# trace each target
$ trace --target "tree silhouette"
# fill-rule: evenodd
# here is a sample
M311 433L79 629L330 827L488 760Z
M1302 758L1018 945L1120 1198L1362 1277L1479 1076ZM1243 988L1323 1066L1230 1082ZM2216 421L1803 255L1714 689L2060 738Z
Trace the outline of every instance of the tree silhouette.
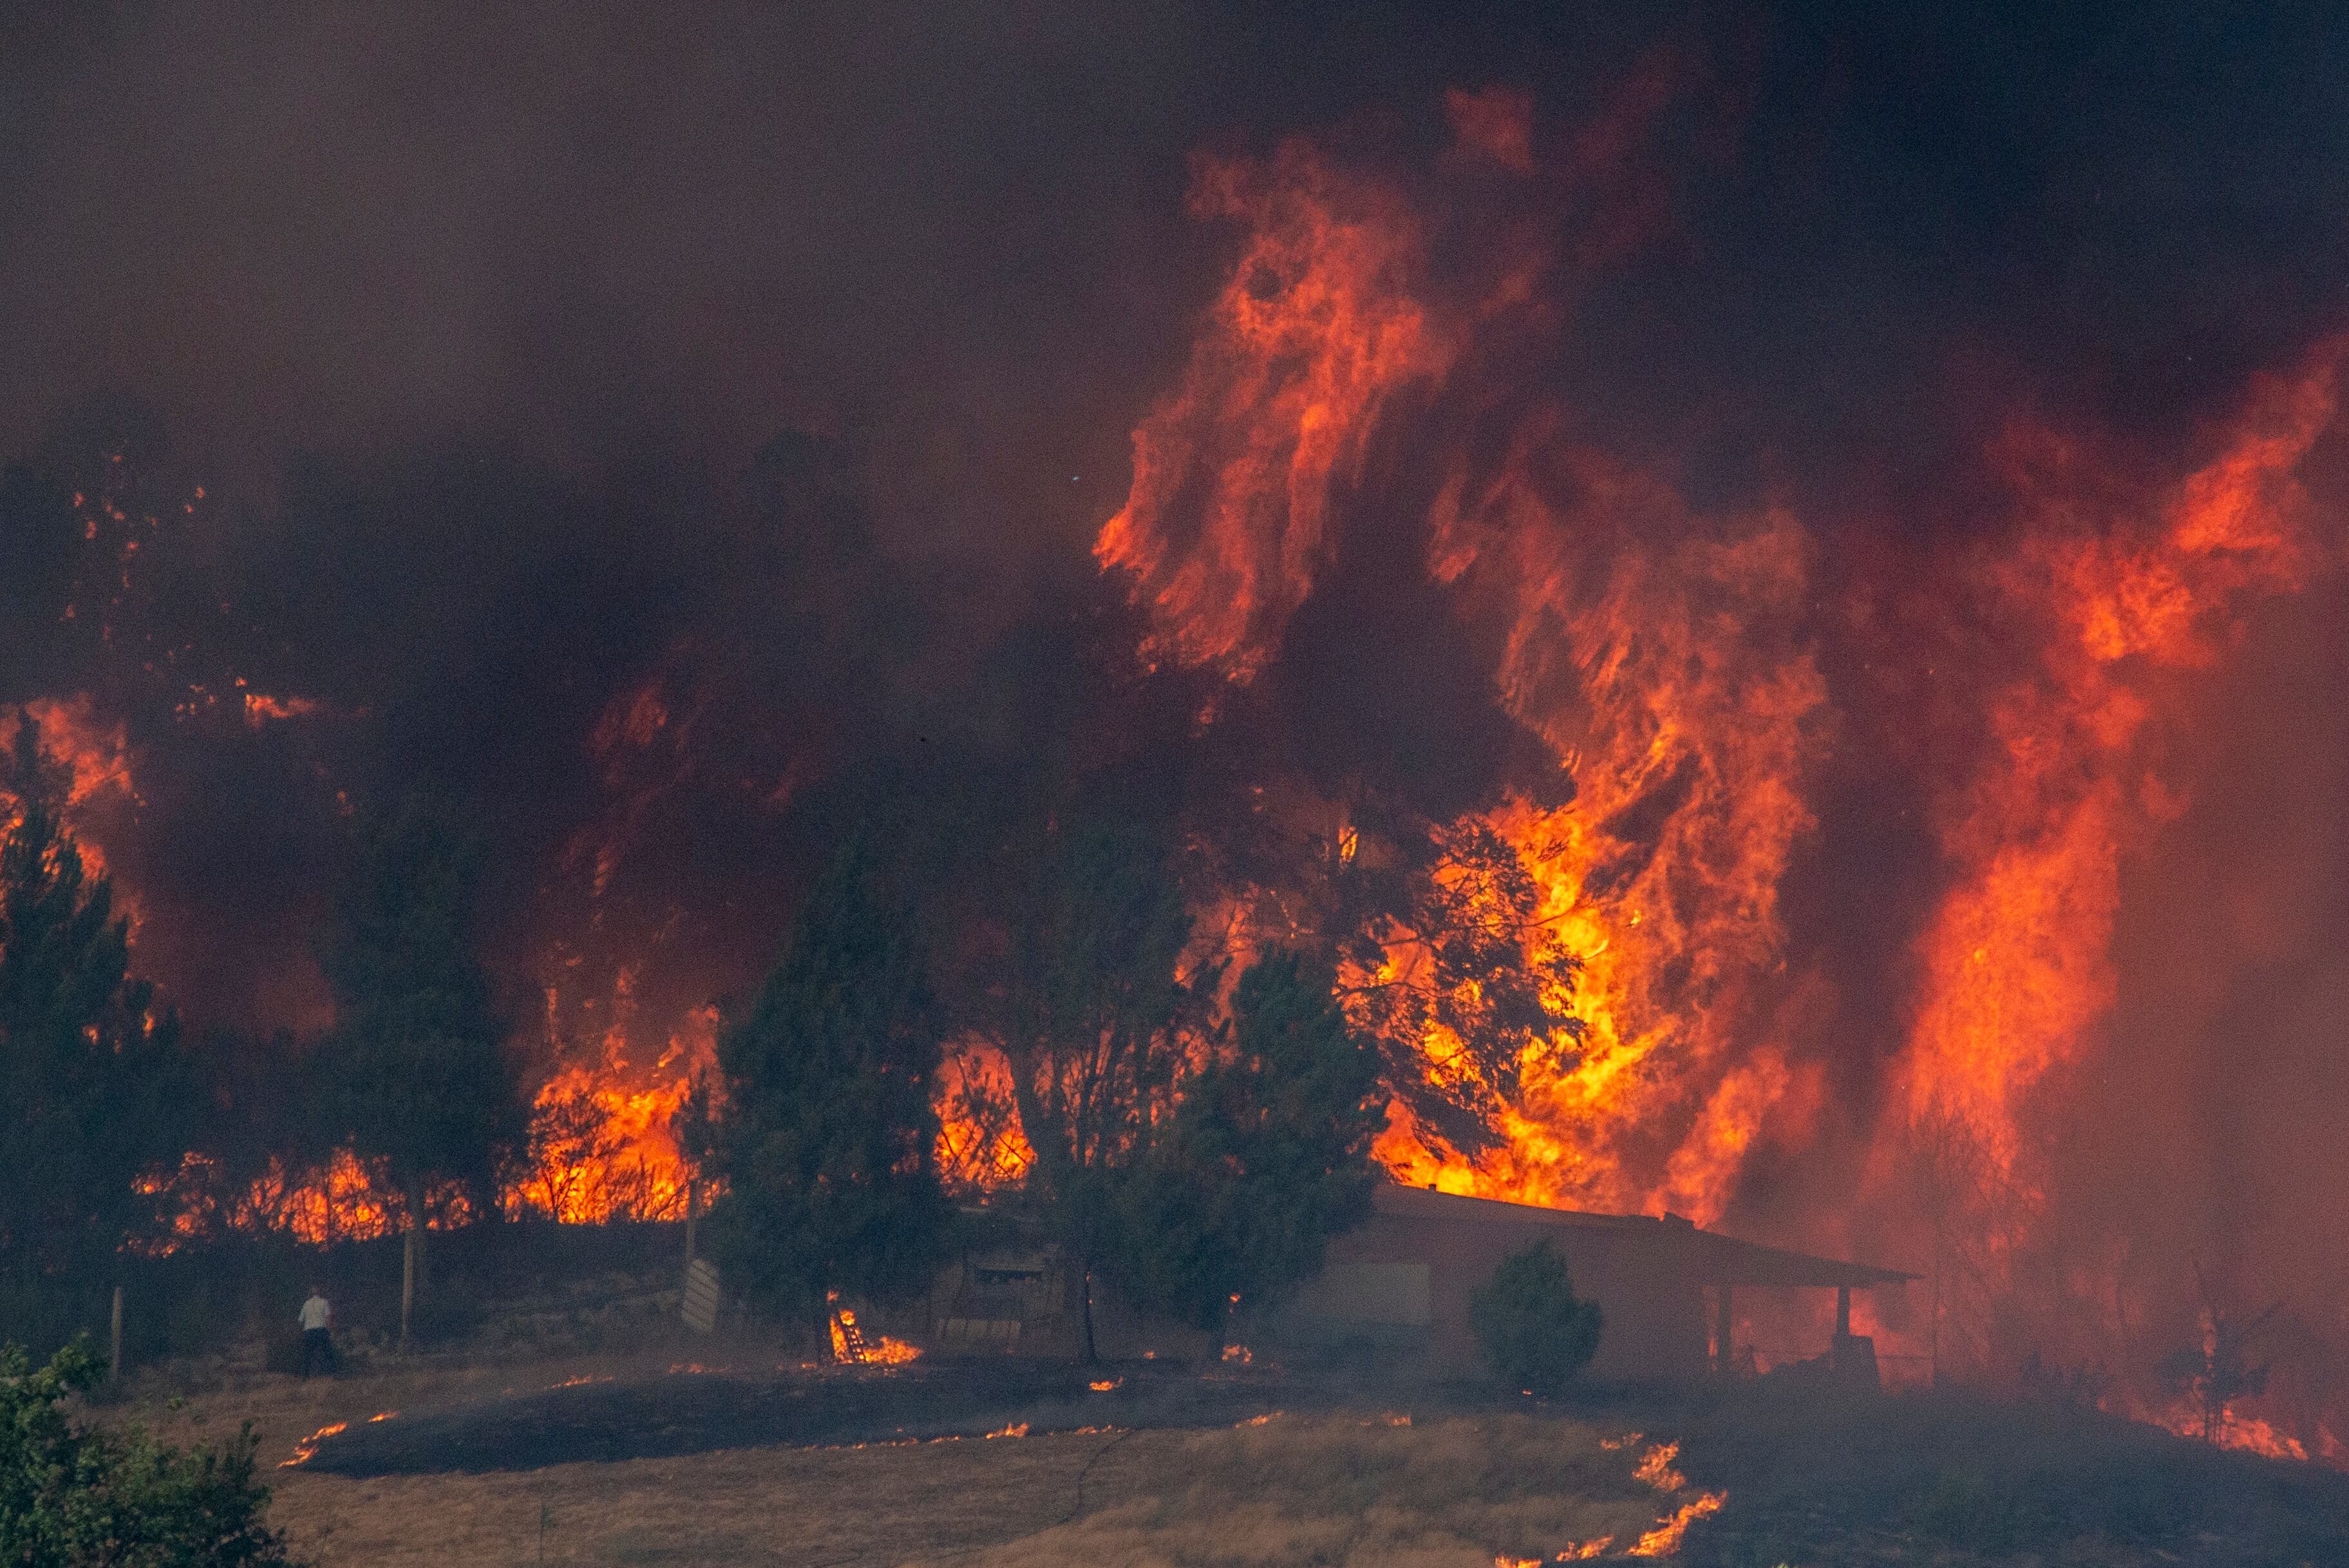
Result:
M867 854L853 846L834 861L809 897L779 962L746 1015L729 1023L718 1044L725 1113L709 1125L713 1172L725 1185L709 1217L713 1251L730 1282L771 1311L820 1323L833 1292L874 1301L900 1299L929 1284L952 1214L937 1179L934 1154L938 1129L929 1094L940 1058L940 1028L908 916L875 897Z
M2204 1272L2197 1265L2199 1344L2177 1349L2161 1363L2161 1372L2168 1387L2189 1397L2199 1414L2202 1440L2216 1446L2223 1438L2233 1402L2264 1393L2271 1368L2265 1362L2254 1363L2252 1356L2281 1307L2272 1305L2246 1318L2230 1313L2216 1300Z
M103 1269L119 1247L160 1225L158 1186L179 1153L192 1081L173 1016L156 1011L151 986L129 977L129 924L114 912L110 880L91 874L61 817L67 781L44 750L32 715L20 714L0 784L0 1254L10 1322L34 1322L54 1309L57 1286Z
M500 1168L523 1145L528 1115L473 940L481 861L479 846L444 806L413 796L370 828L357 867L340 891L335 936L322 957L337 1002L337 1017L321 1062L333 1121L361 1159L378 1165L398 1199L409 1239L402 1315L402 1344L423 1268L422 1240L431 1201L461 1199L461 1212L479 1217L496 1213Z
M1378 1053L1350 1024L1334 996L1328 969L1296 953L1278 952L1257 961L1237 980L1226 1033L1183 1079L1171 1116L1122 1185L1121 1225L1105 1260L1112 1279L1132 1300L1201 1327L1216 1327L1232 1302L1270 1307L1320 1268L1327 1239L1367 1216L1375 1180L1369 1150L1383 1118Z

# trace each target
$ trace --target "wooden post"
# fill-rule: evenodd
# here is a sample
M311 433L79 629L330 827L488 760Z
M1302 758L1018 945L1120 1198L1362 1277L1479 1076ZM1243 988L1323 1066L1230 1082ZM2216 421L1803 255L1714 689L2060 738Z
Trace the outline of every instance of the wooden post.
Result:
M399 1351L405 1355L409 1346L411 1314L415 1293L419 1232L415 1221L412 1218L406 1237L403 1253L403 1279L400 1318Z
M110 1351L108 1376L109 1382L119 1382L122 1374L122 1340L124 1295L123 1287L118 1283L112 1290L109 1340Z
M1851 1337L1851 1318L1852 1289L1847 1283L1837 1287L1836 1334L1838 1341Z
M1717 1375L1725 1377L1731 1375L1734 1366L1732 1286L1725 1282L1716 1285L1716 1347L1715 1368Z
M696 1233L698 1212L698 1176L689 1172L688 1181L685 1239L685 1265L689 1273L696 1256Z

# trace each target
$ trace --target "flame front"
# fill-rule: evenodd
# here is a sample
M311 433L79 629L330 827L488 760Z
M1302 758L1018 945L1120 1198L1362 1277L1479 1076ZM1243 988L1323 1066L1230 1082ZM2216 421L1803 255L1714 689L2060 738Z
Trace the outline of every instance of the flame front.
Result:
M1826 1151L1846 1176L1841 1199L1783 1225L1799 1243L1845 1248L1862 1231L1909 1266L1939 1268L1941 1229L1994 1235L1966 1257L1985 1323L2009 1253L2042 1226L2044 1148L2115 1002L2122 867L2188 805L2153 743L2187 684L2221 661L2257 606L2297 590L2321 565L2302 472L2335 422L2340 340L2252 386L2233 417L2158 455L2039 417L2014 416L1982 453L1982 512L1955 541L1909 546L1892 587L1787 503L1717 514L1692 504L1658 466L1600 443L1556 384L1516 385L1524 339L1558 329L1605 246L1533 243L1507 228L1489 265L1438 265L1454 198L1293 142L1265 161L1202 164L1195 211L1245 229L1178 386L1135 429L1133 491L1095 546L1152 610L1164 653L1247 684L1278 669L1291 616L1328 586L1355 529L1396 530L1395 509L1415 507L1411 545L1471 647L1492 650L1492 691L1572 783L1571 800L1529 786L1438 833L1487 827L1513 846L1540 891L1529 943L1579 961L1570 994L1554 998L1582 1027L1525 1055L1518 1086L1490 1116L1493 1147L1464 1155L1398 1102L1375 1151L1398 1179L1466 1194L1720 1221L1762 1149ZM1874 764L1885 788L1913 790L1930 873L1923 896L1866 919L1913 960L1881 971L1890 1037L1832 1040L1854 1011L1820 960L1790 950L1784 893L1817 837L1824 774L1835 747L1886 743L1857 726L1879 722L1925 737ZM1560 210L1604 198L1592 161L1631 155L1637 105L1576 144L1577 166L1547 172L1505 99L1453 103L1459 158L1481 158ZM1923 1220L1903 1182L1930 1146L1965 1147L1971 1210ZM1831 691L1821 639L1887 668ZM1456 1043L1432 1033L1420 1052L1430 1082L1462 1072ZM1880 677L1906 707L1885 720L1866 711ZM1939 1350L1983 1366L1986 1341L1942 1342Z
M1578 1046L1528 1057L1522 1094L1499 1114L1501 1144L1470 1160L1454 1155L1397 1105L1376 1152L1400 1179L1477 1195L1716 1217L1764 1119L1812 1091L1778 1045L1753 1040L1760 987L1780 961L1777 881L1812 819L1800 788L1826 688L1795 628L1809 589L1805 530L1784 514L1719 520L1695 516L1666 485L1574 442L1557 408L1523 415L1494 467L1458 461L1427 522L1427 571L1505 626L1496 684L1510 712L1548 744L1578 794L1561 808L1516 798L1482 819L1516 848L1542 889L1537 941L1562 945L1583 967L1568 1005L1584 1030ZM1205 165L1195 208L1250 225L1237 265L1206 320L1182 386L1135 431L1133 490L1096 545L1103 563L1132 570L1178 655L1247 680L1276 654L1286 616L1309 596L1384 415L1424 398L1486 338L1514 331L1527 272L1506 267L1478 299L1445 308L1423 296L1422 227L1398 193L1293 143L1265 165ZM1444 1041L1426 1048L1428 1073L1458 1072ZM1479 148L1495 134L1479 103Z

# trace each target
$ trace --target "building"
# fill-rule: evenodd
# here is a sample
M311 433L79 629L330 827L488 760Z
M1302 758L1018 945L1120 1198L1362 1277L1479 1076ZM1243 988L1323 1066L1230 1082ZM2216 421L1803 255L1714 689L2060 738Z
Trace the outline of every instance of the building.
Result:
M1469 1322L1469 1299L1505 1258L1547 1240L1567 1263L1577 1294L1599 1303L1605 1324L1589 1375L1612 1381L1685 1380L1735 1365L1730 1325L1739 1289L1832 1289L1837 1293L1833 1366L1839 1373L1875 1381L1873 1345L1850 1334L1851 1292L1902 1284L1915 1275L1750 1243L1701 1229L1683 1218L1611 1215L1534 1207L1384 1184L1375 1191L1372 1216L1359 1228L1330 1241L1322 1273L1257 1331L1268 1342L1340 1355L1351 1351L1388 1366L1438 1376L1474 1372L1480 1355Z
M1736 1362L1728 1326L1737 1290L1834 1289L1838 1305L1832 1361L1837 1371L1875 1381L1873 1345L1849 1333L1851 1292L1898 1285L1913 1277L1895 1271L1807 1256L1703 1231L1684 1219L1610 1215L1526 1206L1381 1183L1369 1220L1330 1242L1324 1270L1292 1301L1266 1317L1241 1316L1234 1332L1268 1351L1364 1362L1395 1376L1458 1376L1480 1370L1480 1353L1469 1325L1469 1299L1505 1258L1547 1240L1567 1263L1578 1295L1599 1302L1606 1319L1590 1376L1611 1382L1693 1379ZM936 1355L1074 1358L1083 1352L1084 1287L1075 1266L1012 1214L971 1210L973 1246L938 1276L927 1301L902 1323ZM1215 1336L1135 1313L1096 1280L1091 1306L1095 1345L1102 1358L1215 1359L1222 1350Z

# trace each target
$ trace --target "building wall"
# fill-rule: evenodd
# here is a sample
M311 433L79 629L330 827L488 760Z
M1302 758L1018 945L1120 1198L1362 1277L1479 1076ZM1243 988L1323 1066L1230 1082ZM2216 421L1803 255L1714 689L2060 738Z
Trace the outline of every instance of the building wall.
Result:
M1480 1370L1482 1358L1468 1320L1470 1298L1506 1257L1546 1240L1567 1262L1577 1295L1598 1302L1605 1322L1589 1375L1606 1380L1639 1381L1693 1378L1705 1371L1707 1339L1702 1291L1693 1262L1661 1227L1565 1223L1544 1214L1520 1219L1500 1214L1440 1216L1376 1212L1359 1229L1330 1242L1323 1273L1266 1328L1269 1337L1357 1354L1434 1376L1458 1376Z

